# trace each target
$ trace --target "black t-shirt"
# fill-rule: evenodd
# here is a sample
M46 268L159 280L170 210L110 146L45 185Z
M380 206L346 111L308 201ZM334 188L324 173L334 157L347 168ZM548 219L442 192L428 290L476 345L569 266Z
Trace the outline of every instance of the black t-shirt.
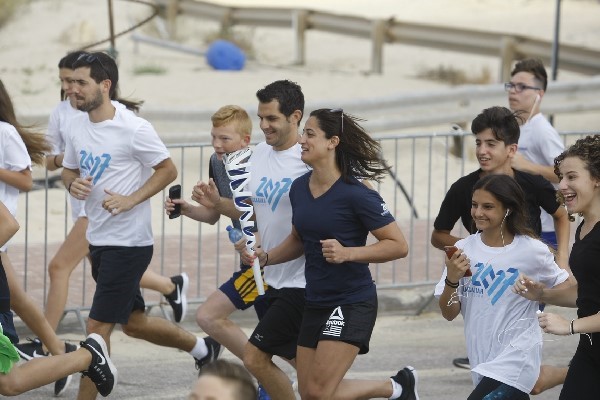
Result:
M578 294L577 299L578 315L580 318L596 314L600 311L600 266L597 261L600 260L600 223L596 223L590 232L582 239L580 239L580 233L583 222L576 229L575 240L570 254L569 263L574 276L578 283Z
M454 227L459 218L469 233L475 233L476 231L471 215L472 193L474 185L480 178L481 168L457 180L449 189L441 205L440 210L434 224L434 229L451 231ZM534 175L514 170L514 178L524 191L526 199L531 227L537 235L541 235L540 207L550 214L554 214L560 205L556 200L556 192L552 184L540 175Z

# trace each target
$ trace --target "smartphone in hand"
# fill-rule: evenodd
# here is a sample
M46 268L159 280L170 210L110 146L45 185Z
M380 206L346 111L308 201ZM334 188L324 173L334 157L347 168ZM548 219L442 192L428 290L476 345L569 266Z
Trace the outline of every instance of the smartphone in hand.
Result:
M444 250L448 258L451 258L452 256L458 249L456 246L444 246ZM466 277L471 276L472 276L472 273L470 269L471 268L467 269L464 276Z
M171 200L176 199L180 199L181 197L181 185L177 184L178 185L171 186L169 189L169 193L168 195ZM181 205L179 204L175 204L175 206L174 210L170 212L169 217L169 219L173 219L179 217L181 214Z

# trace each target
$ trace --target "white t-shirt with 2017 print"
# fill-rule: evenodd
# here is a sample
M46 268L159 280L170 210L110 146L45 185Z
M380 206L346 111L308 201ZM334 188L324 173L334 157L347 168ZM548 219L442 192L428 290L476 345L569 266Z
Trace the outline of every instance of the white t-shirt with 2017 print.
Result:
M527 236L517 235L512 242L504 247L489 247L482 242L480 234L476 233L458 241L455 245L464 251L471 263L472 278L462 278L457 292L461 305L468 356L472 367L473 382L475 387L484 376L516 388L526 393L530 393L538 377L541 365L542 343L542 333L539 327L536 314L539 304L528 300L514 293L511 289L521 272L550 288L565 281L569 274L557 265L547 246L540 241ZM444 289L446 273L445 267L443 275L435 289L435 296L439 298Z
M87 233L87 239L90 244L97 246L147 246L153 244L150 202L149 198L128 211L113 216L101 207L106 196L105 189L124 195L128 195L138 190L149 178L153 173L153 167L169 157L169 152L150 123L124 108L116 107L113 119L95 123L90 121L87 113L82 113L68 120L66 145L63 166L70 169L79 169L84 174L93 177L93 185L91 193L85 201L85 210L89 221Z

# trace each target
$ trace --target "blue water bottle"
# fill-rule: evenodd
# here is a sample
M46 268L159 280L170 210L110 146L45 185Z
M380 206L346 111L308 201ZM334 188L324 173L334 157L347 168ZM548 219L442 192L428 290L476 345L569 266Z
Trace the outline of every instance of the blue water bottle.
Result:
M236 243L241 239L245 237L244 236L243 232L239 229L231 226L227 226L226 229L228 232L228 236L230 241L235 244Z

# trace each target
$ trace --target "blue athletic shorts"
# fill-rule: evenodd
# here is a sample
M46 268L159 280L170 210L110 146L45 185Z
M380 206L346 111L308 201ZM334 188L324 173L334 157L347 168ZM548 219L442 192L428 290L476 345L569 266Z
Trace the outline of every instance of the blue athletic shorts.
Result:
M140 279L148 267L152 258L153 246L135 247L111 246L96 246L90 245L90 253L92 268L92 275L97 284L89 317L100 322L127 324L131 313L135 310L145 311L145 303L140 290Z
M219 289L225 294L238 310L245 310L254 305L255 311L259 319L264 315L267 307L265 296L259 296L252 269L251 267L240 264L240 270L235 272L229 280L221 285ZM269 287L264 283L265 293Z

